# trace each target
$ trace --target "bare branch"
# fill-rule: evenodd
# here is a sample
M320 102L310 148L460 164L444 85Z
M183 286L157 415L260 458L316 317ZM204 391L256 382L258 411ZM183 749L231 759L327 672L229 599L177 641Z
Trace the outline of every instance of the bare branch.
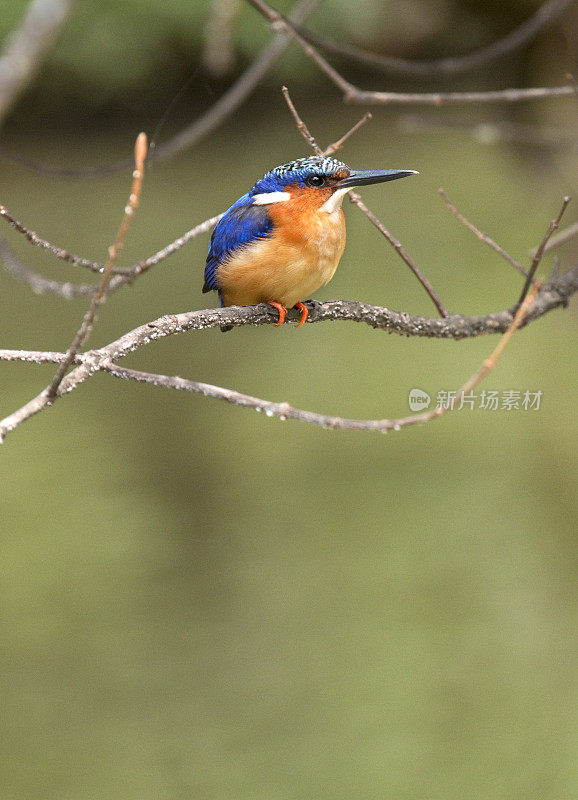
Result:
M486 244L490 247L522 274L527 277L528 274L521 264L517 261L506 251L472 223L463 216L451 202L443 189L441 188L437 191L443 199L451 213L461 222L476 235L478 239Z
M545 248L552 235L558 227L562 217L570 201L570 197L565 197L561 208L556 218L551 221L547 230L533 257L532 263L518 303L521 306L531 285L535 274L544 254Z
M47 407L56 399L71 391L98 371L105 371L116 377L144 382L163 387L199 393L251 408L282 419L292 418L332 428L387 431L423 423L443 415L453 407L440 408L410 417L393 420L354 420L297 409L286 403L274 403L230 390L173 376L158 375L119 367L113 362L156 339L190 330L197 330L222 324L274 323L276 318L267 304L253 307L233 307L166 316L133 330L105 347L75 357L75 361L83 362L65 377L52 398L46 390L24 406L0 422L0 443L6 435L35 413ZM472 389L493 367L509 339L517 328L544 313L554 291L559 293L557 305L565 303L561 298L568 292L578 290L578 265L562 279L558 288L534 286L532 292L513 316L509 311L485 317L486 324L493 318L486 332L502 332L506 334L490 357L457 394L457 399ZM355 309L359 312L382 312L386 316L396 313L342 301L338 303L316 304L318 322L326 311L331 319L361 319L362 313L356 318L352 313ZM439 326L455 324L456 339L462 337L469 321L481 332L479 324L483 318L456 318L436 319L417 323L413 333L419 335L440 335ZM44 362L66 360L67 354L0 350L0 359ZM438 330L438 334L424 333L426 322ZM399 318L407 324L409 315L397 314ZM400 326L395 324L389 329L401 332ZM541 308L535 309L534 305L540 301L543 294ZM346 312L344 316L339 316L339 310Z
M395 104L405 104L439 106L452 104L473 103L510 103L549 98L570 96L576 93L573 86L555 86L553 87L511 88L502 90L465 92L405 93L370 91L366 91L353 87L354 91L344 98L346 102L354 104L390 105Z
M34 76L42 61L43 57L71 12L74 4L72 0L31 0L20 27L9 35L0 56L0 123Z
M47 251L61 260L80 266L87 268L95 272L102 272L103 265L74 255L64 249L54 245L40 237L33 231L26 227L10 213L5 206L0 205L0 218L5 219L16 231L24 236L31 244Z
M112 281L109 290L128 283L177 251L190 241L198 236L211 230L223 214L222 213L199 224L153 255L128 267L112 269L114 274L124 279L120 281ZM0 217L6 220L15 230L23 235L33 245L45 250L58 258L74 265L83 267L98 273L103 273L104 265L75 255L64 249L53 245L27 228L12 215L5 207L0 205ZM15 259L12 249L0 238L0 253L4 258L6 252L9 258ZM19 278L18 269L11 269L15 276ZM79 294L91 293L83 289ZM29 282L27 275L22 281ZM21 269L23 276L26 268ZM40 291L52 291L45 288Z
M316 154L321 156L323 155L327 155L327 152L322 150L297 111L295 106L290 96L289 89L283 85L282 90L283 96L294 119L298 130Z
M362 49L353 45L345 44L317 35L300 26L295 26L298 33L309 43L328 53L336 55L366 67L387 73L425 78L442 77L464 73L470 71L516 51L531 41L547 27L554 23L569 6L573 0L547 0L535 13L507 35L493 43L463 56L452 57L429 61L419 61L379 55Z
M33 351L5 349L0 349L0 360L9 361L16 361L40 364L43 363L51 363L58 364L63 362L66 358L66 353L47 351ZM75 358L75 363L83 363L83 356L78 354Z
M477 92L465 92L405 93L370 91L363 90L348 81L323 58L297 31L294 26L263 0L246 0L269 21L276 32L287 32L302 50L332 82L342 91L344 102L355 104L389 105L394 104L412 104L440 106L446 104L499 102L517 102L529 100L572 95L576 94L576 86L540 87Z
M249 407L270 417L276 417L282 420L291 419L319 425L326 428L337 429L372 430L384 433L431 421L456 408L456 403L404 418L396 419L380 419L364 420L325 415L293 407L286 402L276 403L228 389L175 376L159 375L121 367L110 362L103 365L103 369L110 374L121 379L143 382L161 387L192 392L222 400L240 406ZM456 394L456 401L468 393L492 370L511 337L519 326L534 300L539 286L535 286L516 314L502 338L490 357L484 362L478 371Z

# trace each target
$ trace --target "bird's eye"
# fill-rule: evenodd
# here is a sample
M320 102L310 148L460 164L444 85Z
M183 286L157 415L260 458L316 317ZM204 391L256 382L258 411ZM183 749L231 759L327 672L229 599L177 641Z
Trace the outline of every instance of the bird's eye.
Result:
M322 175L316 174L308 176L305 182L308 186L312 187L319 188L325 185L326 181L325 177Z

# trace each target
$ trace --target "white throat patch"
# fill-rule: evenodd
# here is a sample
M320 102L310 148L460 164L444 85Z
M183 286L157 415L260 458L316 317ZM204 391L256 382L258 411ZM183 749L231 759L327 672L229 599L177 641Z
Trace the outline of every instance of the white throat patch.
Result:
M325 211L330 214L333 213L341 207L344 196L350 191L352 187L336 189L330 197L325 202L321 207L321 210Z
M288 201L291 199L291 195L287 192L273 191L273 192L257 194L253 196L253 204L258 205L264 205Z

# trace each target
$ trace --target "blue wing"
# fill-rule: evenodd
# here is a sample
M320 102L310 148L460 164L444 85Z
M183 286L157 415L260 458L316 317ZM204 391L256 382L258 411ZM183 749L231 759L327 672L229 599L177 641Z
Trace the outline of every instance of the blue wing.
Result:
M231 206L215 227L211 238L204 276L205 280L203 291L219 290L216 273L219 266L228 255L238 248L245 246L255 240L269 236L274 225L264 205L252 205L252 197L247 193Z

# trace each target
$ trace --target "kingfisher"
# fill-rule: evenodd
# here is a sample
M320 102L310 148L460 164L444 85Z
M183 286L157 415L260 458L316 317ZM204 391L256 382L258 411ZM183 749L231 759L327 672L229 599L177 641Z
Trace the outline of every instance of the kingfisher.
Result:
M395 180L417 173L413 170L354 170L332 157L310 156L294 160L270 170L227 210L213 231L205 268L203 292L217 291L221 306L268 304L276 309L279 316L276 328L283 324L288 308L297 307L301 312L298 328L304 325L309 312L302 301L333 278L345 246L346 234L342 203L344 196L355 187ZM220 328L225 331L234 327L230 325Z

